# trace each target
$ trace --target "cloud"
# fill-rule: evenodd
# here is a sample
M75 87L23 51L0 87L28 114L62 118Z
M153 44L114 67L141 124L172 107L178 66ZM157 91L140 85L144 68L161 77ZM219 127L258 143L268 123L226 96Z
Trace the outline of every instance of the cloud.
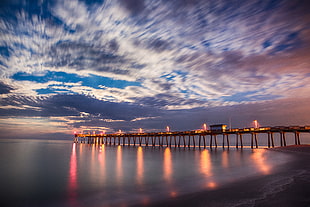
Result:
M142 12L145 8L145 1L143 0L119 0L120 4L129 11L132 15L136 15Z
M2 5L0 13L0 77L1 115L56 117L72 117L65 120L67 127L75 125L93 127L97 124L104 124L107 129L114 129L128 123L127 128L136 128L140 118L149 124L148 127L154 129L159 128L161 118L172 120L211 108L223 116L226 107L262 105L269 101L276 103L309 97L310 38L308 3L293 1L218 1L214 2L198 0L192 1L183 0L177 1L122 0L116 1L74 1L30 2L34 9L14 2ZM184 121L177 121L180 125L185 126ZM81 118L80 113L90 114ZM172 118L166 117L165 112Z
M6 94L10 93L11 89L12 90L14 89L9 86L1 82L0 83L0 94Z

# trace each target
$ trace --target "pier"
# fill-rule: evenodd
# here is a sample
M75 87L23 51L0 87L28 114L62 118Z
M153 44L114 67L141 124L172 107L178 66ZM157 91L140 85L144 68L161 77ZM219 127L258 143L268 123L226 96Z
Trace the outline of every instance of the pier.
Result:
M268 148L276 147L275 140L277 138L280 146L287 146L286 137L288 133L292 133L294 136L294 145L301 145L300 140L301 133L310 133L310 126L290 126L286 127L282 126L280 127L263 127L255 128L229 129L207 130L202 130L166 132L138 133L126 133L104 134L83 134L85 133L75 134L73 142L77 143L98 144L132 146L139 146L180 147L192 147L207 148L205 147L216 148L218 147L218 140L221 139L223 148L230 147L243 148L245 135L250 136L250 148L259 148L258 135L260 134L264 134L264 139L267 139ZM231 144L233 138L235 142L234 147ZM275 137L276 133L278 137Z

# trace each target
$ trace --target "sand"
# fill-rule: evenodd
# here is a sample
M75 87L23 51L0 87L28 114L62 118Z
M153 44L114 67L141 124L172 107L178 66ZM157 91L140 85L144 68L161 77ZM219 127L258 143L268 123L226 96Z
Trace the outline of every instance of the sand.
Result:
M310 207L310 145L303 145L299 146L278 147L270 150L282 153L289 153L293 158L291 161L271 174L267 175L261 175L233 183L211 191L206 191L183 196L173 199L162 201L148 205L151 206L195 206L212 207L223 206L228 207L233 206L244 207L248 206L263 207L273 206L290 207Z

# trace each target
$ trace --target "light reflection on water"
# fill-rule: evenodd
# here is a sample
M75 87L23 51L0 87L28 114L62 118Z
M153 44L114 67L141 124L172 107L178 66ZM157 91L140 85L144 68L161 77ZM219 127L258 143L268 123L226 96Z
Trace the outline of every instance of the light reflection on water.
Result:
M205 189L212 190L226 183L234 181L256 174L270 174L275 166L286 162L287 157L283 155L268 151L263 149L247 150L219 150L211 151L207 149L199 150L193 150L173 148L157 148L117 146L102 146L88 145L88 151L85 152L80 150L80 152L93 155L97 153L98 160L92 160L93 164L92 173L80 174L78 179L83 180L92 179L94 184L96 179L98 185L93 187L97 194L96 199L102 201L102 205L107 204L123 206L132 202L137 202L145 205L160 198L171 197L173 198L185 193L190 193ZM88 196L82 191L87 191L87 187L82 185L79 189L79 195L76 203L80 202ZM76 175L70 170L70 174L69 185ZM84 167L85 163L81 162L79 166L79 171L85 171ZM77 151L72 147L72 158ZM75 147L84 147L82 143ZM272 159L268 159L272 153ZM96 177L87 177L90 175ZM109 198L113 195L113 199Z
M68 191L70 205L75 206L77 206L77 201L76 203L77 196L77 192L76 192L78 187L77 184L77 168L76 151L76 146L75 142L72 146L72 152L70 161L69 176L69 193Z
M116 182L119 186L120 185L122 184L123 174L122 156L122 147L119 145L118 147L117 145L116 161Z
M255 150L251 156L251 159L254 161L255 165L260 172L265 175L270 174L271 168L272 168L266 159L264 151L260 150Z
M144 171L144 166L143 153L143 149L140 145L137 149L137 173L136 178L138 186L142 186L143 185Z
M0 151L4 154L0 158L1 171L0 176L3 181L0 190L1 200L8 202L22 201L26 200L32 206L42 206L41 203L54 201L51 206L108 206L127 206L133 204L146 205L159 199L172 198L203 190L212 190L220 187L228 183L240 180L249 176L271 174L279 165L288 161L288 155L261 149L249 150L251 149L237 150L232 148L229 150L220 148L211 150L207 149L162 148L95 145L83 144L73 144L69 142L54 142L28 140L14 143L0 141ZM9 158L10 162L5 158ZM10 196L2 196L8 194Z
M164 178L167 183L171 183L172 179L173 167L172 161L170 148L165 148L164 152L163 169L164 174L163 175Z
M206 149L205 149L200 152L200 171L202 175L204 175L206 181L207 181L205 185L206 188L216 188L217 184L216 183L213 179L212 167L212 163L210 155L210 152Z

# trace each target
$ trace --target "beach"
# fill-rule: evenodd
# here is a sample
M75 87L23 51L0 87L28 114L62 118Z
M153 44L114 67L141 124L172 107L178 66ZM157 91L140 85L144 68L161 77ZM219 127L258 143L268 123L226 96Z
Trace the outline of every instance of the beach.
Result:
M290 154L293 159L282 167L277 169L278 170L269 175L261 175L232 183L214 190L209 190L184 196L155 203L149 206L198 206L211 207L224 206L243 207L248 206L263 207L270 206L293 207L310 207L310 167L309 163L310 155L310 145L305 145L295 146L279 147L268 149L276 152Z

